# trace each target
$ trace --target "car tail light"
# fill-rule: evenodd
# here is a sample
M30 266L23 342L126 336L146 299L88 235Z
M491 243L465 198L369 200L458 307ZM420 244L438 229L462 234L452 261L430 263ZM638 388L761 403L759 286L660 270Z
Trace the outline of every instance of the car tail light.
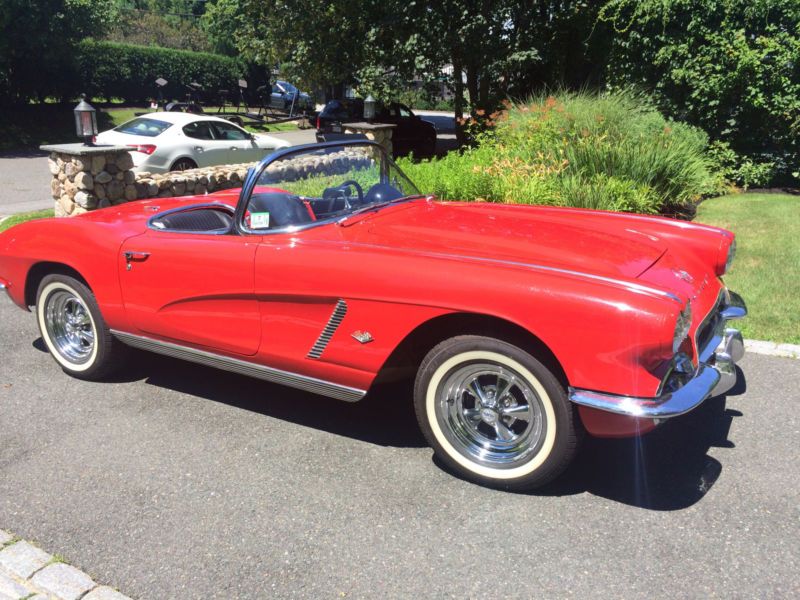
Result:
M321 127L321 119L319 115L318 114L316 121L316 128L319 130Z
M135 151L141 152L145 154L150 155L155 151L157 147L151 144L143 144L139 145L127 145Z
M97 136L95 135L96 136L92 136L91 140L94 145L97 141Z

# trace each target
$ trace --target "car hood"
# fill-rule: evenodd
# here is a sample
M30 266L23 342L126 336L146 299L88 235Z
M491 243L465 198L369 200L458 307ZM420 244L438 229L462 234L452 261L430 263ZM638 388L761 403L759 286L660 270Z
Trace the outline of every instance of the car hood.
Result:
M601 226L587 214L538 207L467 203L444 203L417 201L374 213L355 228L360 241L378 245L446 255L455 259L459 257L536 265L611 277L636 278L656 262L668 248L659 238L638 232L625 221L619 222L612 228L605 224Z

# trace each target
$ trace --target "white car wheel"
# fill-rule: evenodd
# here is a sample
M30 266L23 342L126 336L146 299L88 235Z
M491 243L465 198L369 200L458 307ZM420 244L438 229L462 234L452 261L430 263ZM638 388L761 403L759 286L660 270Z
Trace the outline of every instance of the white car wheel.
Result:
M519 348L500 340L477 336L459 336L438 344L425 358L418 372L415 390L415 405L421 429L439 457L451 468L470 480L496 487L524 489L540 486L556 477L570 462L577 448L578 434L575 417L562 385L545 365Z
M52 356L65 372L75 377L83 379L101 379L119 366L124 346L112 337L102 317L93 294L83 283L72 277L60 275L47 275L39 285L37 296L36 315L42 338Z

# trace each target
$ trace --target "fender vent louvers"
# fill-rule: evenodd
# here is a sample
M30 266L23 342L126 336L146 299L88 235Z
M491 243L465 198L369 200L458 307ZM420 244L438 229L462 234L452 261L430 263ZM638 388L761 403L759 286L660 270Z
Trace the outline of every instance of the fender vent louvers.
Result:
M309 358L316 359L320 358L325 349L346 315L347 309L347 304L343 299L339 299L329 320L307 356Z

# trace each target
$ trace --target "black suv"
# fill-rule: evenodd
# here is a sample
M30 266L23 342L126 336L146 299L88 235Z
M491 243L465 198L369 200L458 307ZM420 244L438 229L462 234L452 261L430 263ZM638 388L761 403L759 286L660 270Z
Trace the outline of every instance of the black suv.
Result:
M396 125L392 134L393 151L396 156L406 155L412 152L418 157L430 157L436 153L436 130L433 124L418 117L405 105L393 102L386 105L378 103L376 107L376 115L374 119L375 123L387 123ZM364 121L364 101L359 98L354 99L333 100L327 103L317 118L317 141L324 141L331 134L342 134L344 124Z

